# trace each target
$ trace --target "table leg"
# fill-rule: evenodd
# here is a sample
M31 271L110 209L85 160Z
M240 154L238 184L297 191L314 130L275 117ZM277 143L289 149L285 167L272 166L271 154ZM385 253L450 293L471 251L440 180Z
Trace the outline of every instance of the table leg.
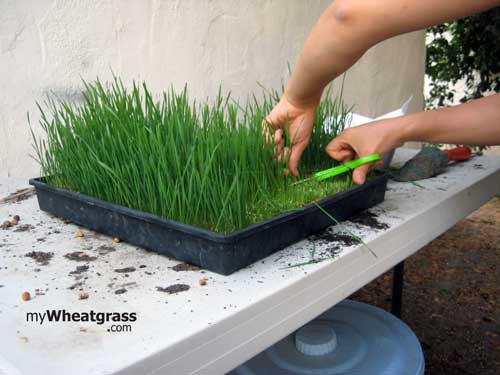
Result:
M394 267L393 272L393 282L392 293L391 312L395 317L401 318L402 298L404 282L404 260Z

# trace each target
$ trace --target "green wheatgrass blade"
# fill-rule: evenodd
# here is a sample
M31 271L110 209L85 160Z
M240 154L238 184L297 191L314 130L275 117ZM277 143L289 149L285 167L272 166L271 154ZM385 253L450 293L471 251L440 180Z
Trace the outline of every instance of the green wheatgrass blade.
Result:
M145 84L134 82L127 88L118 77L109 82L82 82L83 103L76 105L60 101L50 96L43 105L39 105L42 136L37 136L37 129L33 129L34 153L49 184L170 219L222 233L228 233L347 189L353 185L350 176L341 176L319 183L314 178L292 189L295 179L284 175L288 162L274 160L274 144L267 144L262 134L262 122L281 96L277 90L268 90L259 95L253 95L245 102L237 102L221 89L205 103L190 101L186 86L178 92L172 88L158 95L153 94ZM301 170L306 178L331 165L331 160L324 150L327 144L343 130L348 109L339 97L333 98L328 90L316 113L310 145L303 154ZM294 140L287 131L286 147ZM330 126L325 127L326 119L332 119Z
M343 224L335 218L329 213L317 202L313 202L316 207L329 218L337 225L341 227L355 239L361 244L365 246L374 257L374 258L378 259L378 257L376 253L358 236L356 235L351 231Z
M332 257L328 257L316 258L306 262L299 263L293 264L289 266L281 268L280 269L280 270L284 270L294 268L320 263L327 260L332 260L336 258L338 256L330 256Z

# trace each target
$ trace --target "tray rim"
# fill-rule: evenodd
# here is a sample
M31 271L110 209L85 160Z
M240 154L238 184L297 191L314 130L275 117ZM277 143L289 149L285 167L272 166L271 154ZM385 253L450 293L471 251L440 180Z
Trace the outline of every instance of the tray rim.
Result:
M44 181L45 177L30 178L28 183L38 189L42 190L68 198L81 201L87 205L96 206L102 209L116 212L123 215L182 232L188 235L201 238L218 243L236 243L247 237L254 235L271 227L277 226L292 220L299 216L318 210L315 204L311 203L301 207L287 211L283 213L262 221L252 224L244 228L224 234L166 218L142 211L69 190L49 185ZM364 190L373 185L376 185L388 179L388 173L380 173L363 184L352 187L346 190L333 195L328 196L317 201L319 205L329 205Z

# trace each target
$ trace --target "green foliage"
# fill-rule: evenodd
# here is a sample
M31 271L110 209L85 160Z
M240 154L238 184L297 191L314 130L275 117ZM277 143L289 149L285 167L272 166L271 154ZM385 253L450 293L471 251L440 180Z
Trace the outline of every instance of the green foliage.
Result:
M42 126L47 140L34 138L34 146L42 174L49 184L60 187L181 222L220 232L230 232L349 188L352 183L350 177L346 176L320 183L313 181L293 187L294 178L285 176L283 172L287 167L287 161L275 161L274 146L266 143L263 134L263 119L279 98L278 92L264 92L261 101L254 96L242 105L220 91L212 104L190 102L186 88L178 94L172 88L156 101L145 85L134 84L131 90L126 89L120 80L116 79L109 84L84 83L84 104L77 106L50 98L40 109ZM347 109L340 99L327 95L318 108L311 143L303 158L301 168L304 175L335 163L323 151L328 142L343 129ZM328 127L323 126L326 119L330 119Z
M428 30L427 63L426 72L431 81L431 89L430 94L426 101L429 108L451 104L456 98L462 102L475 98L481 97L489 91L500 92L500 8L496 8L486 12L453 22L432 27ZM450 86L455 84L464 79L466 91L462 97L455 98L457 93Z

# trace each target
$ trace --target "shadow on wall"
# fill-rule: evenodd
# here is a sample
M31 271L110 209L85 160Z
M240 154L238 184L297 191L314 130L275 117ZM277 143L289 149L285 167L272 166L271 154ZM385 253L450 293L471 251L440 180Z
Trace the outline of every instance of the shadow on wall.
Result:
M84 99L83 94L82 96L83 85L78 87L72 86L66 86L68 87L60 86L55 86L44 88L42 92L42 95L44 99L48 97L52 98L56 98L61 101L66 102L74 103L75 104L79 104L83 103Z

